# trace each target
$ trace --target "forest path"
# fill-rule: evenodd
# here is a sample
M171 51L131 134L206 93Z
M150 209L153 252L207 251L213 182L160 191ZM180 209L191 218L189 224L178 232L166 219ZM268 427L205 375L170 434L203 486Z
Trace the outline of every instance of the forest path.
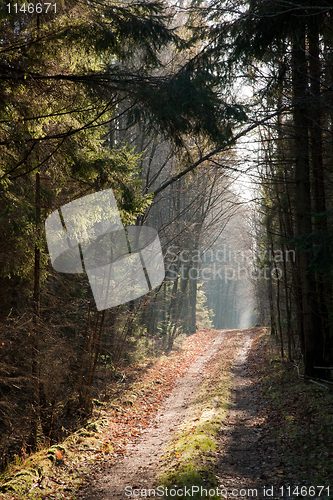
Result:
M262 419L258 415L258 402L253 393L256 392L255 381L247 374L247 362L253 339L256 334L255 330L238 330L230 331L224 330L219 333L208 347L193 360L186 373L180 377L170 395L165 401L157 415L135 443L128 444L126 457L121 459L114 465L105 467L95 475L93 482L78 494L77 500L123 500L134 497L134 489L150 498L147 493L149 489L156 488L156 474L163 460L162 456L165 445L171 441L179 426L191 411L191 406L199 390L208 363L219 352L223 352L231 338L234 342L232 377L232 400L231 407L222 426L215 455L216 465L216 474L219 480L219 487L224 493L224 498L233 498L232 491L244 489L257 488L256 498L266 498L263 489L273 483L276 476L273 447L273 442L269 459L264 457L265 451L270 444L260 442ZM272 463L267 463L270 459L274 459Z
M262 390L258 379L257 362L262 353L258 346L252 346L253 336L248 336L248 340L239 351L231 371L232 375L231 400L230 408L225 420L222 425L217 445L219 452L216 468L221 490L224 498L234 498L238 496L245 498L255 498L259 500L293 498L293 495L284 496L282 487L287 478L282 476L284 468L277 450L277 444L269 426L266 404L262 397Z
M163 450L164 445L169 442L178 425L182 422L193 400L198 389L207 363L223 346L226 330L222 330L208 348L193 361L185 375L181 376L173 390L147 429L143 431L141 437L134 443L127 445L127 456L121 460L108 471L104 469L96 480L94 485L88 487L76 497L81 500L121 500L129 498L125 493L125 486L136 487L142 489L150 489L155 482L156 473Z

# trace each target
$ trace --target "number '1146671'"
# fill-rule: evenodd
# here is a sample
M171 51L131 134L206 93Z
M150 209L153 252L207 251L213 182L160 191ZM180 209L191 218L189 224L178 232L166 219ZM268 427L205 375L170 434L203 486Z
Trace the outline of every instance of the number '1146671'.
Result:
M8 13L17 13L21 12L31 14L35 13L39 14L46 13L57 13L57 4L47 3L36 3L38 4L30 3L23 3L20 7L20 5L16 3L15 4L7 3L6 6L8 10Z

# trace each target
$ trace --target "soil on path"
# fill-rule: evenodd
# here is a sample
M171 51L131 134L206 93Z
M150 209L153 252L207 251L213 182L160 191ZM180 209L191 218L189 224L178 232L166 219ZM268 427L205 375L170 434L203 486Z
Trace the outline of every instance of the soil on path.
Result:
M93 485L80 492L76 499L85 500L123 500L128 498L125 493L125 487L130 486L142 489L151 489L155 481L156 473L163 450L164 445L170 440L172 435L185 417L200 384L205 365L223 346L226 331L221 331L210 346L196 358L189 368L186 374L178 380L174 389L161 408L149 427L145 430L137 441L127 446L127 456L109 469L105 468L100 474Z
M219 480L219 487L223 498L231 499L236 497L265 499L269 498L278 499L283 498L279 490L281 484L278 458L275 452L275 443L271 436L264 431L268 424L262 414L258 392L260 392L254 372L248 373L248 357L256 330L244 331L242 348L237 352L232 371L232 394L230 410L221 428L217 450L216 474ZM159 467L164 447L172 438L179 424L185 419L197 392L207 363L223 346L223 342L230 331L224 330L217 336L212 344L192 363L187 372L178 380L174 389L163 405L151 424L136 442L127 445L127 455L112 466L105 466L90 485L77 495L77 500L124 500L130 498L124 489L128 486L141 490L156 487L156 473Z
M252 360L249 360L250 349L253 341L253 336L247 338L243 348L239 352L232 370L232 389L231 406L225 421L222 426L218 446L220 454L217 466L220 487L224 494L224 498L234 498L241 495L245 498L270 499L283 499L285 492L281 487L286 484L286 479L283 475L282 464L279 459L274 438L269 430L269 424L261 396L261 388L258 382L258 377L254 369L255 360L253 356L259 353L252 353Z

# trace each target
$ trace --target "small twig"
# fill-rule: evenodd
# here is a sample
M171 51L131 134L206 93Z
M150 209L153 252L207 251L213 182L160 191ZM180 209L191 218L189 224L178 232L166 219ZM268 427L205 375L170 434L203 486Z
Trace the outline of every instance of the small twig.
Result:
M328 384L333 385L333 382L327 381L329 380L320 379L320 378L304 376L304 379L311 381L315 381L319 382L318 381L323 383L324 384ZM327 386L326 388L328 389Z
M310 379L309 380L309 381L317 385L326 389L327 390L329 390L329 388L325 385L314 380Z

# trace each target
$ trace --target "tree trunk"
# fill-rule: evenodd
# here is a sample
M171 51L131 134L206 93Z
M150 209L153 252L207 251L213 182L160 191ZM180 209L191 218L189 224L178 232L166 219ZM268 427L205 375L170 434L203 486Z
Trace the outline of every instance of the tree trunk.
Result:
M38 360L39 354L40 307L40 233L41 211L40 188L40 174L37 172L35 179L35 213L36 235L36 240L34 252L34 281L33 304L33 329L32 334L31 357L32 392L31 395L31 431L29 440L29 444L34 451L36 449L37 441L37 433L39 417L39 364Z
M307 68L305 38L305 26L295 29L293 44L292 74L294 127L295 180L296 186L296 211L297 233L299 240L299 260L301 284L301 291L304 341L305 345L304 359L306 376L311 376L315 375L314 365L316 360L322 351L322 339L316 327L316 284L314 275L310 268L312 252L312 244L309 240L312 234L311 211L310 178L308 135L308 112L307 101L308 97L307 86Z
M313 26L309 35L309 65L311 81L310 89L311 93L310 135L311 137L311 151L313 182L313 208L316 213L315 222L315 228L321 249L321 264L325 268L317 272L317 279L319 306L319 312L318 325L320 322L323 338L323 362L330 364L330 340L329 313L328 313L332 290L328 269L331 258L329 247L325 242L327 231L327 219L326 204L325 181L323 161L322 113L321 98L320 94L321 90L321 74L319 28L319 20L315 17L312 22Z
M193 272L189 277L190 281L189 292L190 314L190 332L191 334L195 333L197 328L196 325L196 314L197 292L197 272L198 272L197 268L196 263L192 263L192 266L190 270L195 270L195 276L193 276Z

